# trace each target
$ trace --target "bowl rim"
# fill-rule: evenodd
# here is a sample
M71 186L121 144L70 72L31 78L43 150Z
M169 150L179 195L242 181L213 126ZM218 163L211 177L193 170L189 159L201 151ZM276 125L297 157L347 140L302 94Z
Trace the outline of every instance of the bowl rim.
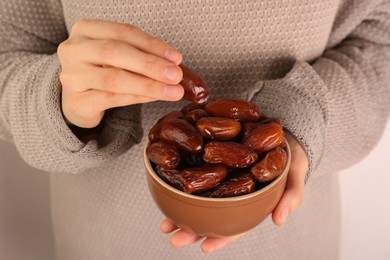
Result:
M283 173L273 180L269 184L262 188L254 192L248 194L232 197L220 198L216 198L204 197L187 193L173 187L167 183L156 173L151 164L151 163L146 154L146 150L150 143L150 140L147 139L144 145L143 154L144 164L147 170L147 174L151 175L153 179L159 183L163 187L176 195L185 197L192 200L210 202L236 202L245 201L251 198L255 197L259 199L273 191L272 188L284 178L288 173L290 167L291 159L291 150L288 142L286 138L285 139L287 154L287 162Z

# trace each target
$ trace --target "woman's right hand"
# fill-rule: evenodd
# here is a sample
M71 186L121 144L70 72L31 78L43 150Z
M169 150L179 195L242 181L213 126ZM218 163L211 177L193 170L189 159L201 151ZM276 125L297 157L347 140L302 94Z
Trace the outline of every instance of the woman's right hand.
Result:
M163 41L150 35L131 25L99 20L81 20L75 23L67 40L60 44L58 51L58 55L62 68L60 79L62 86L62 108L65 119L74 125L84 128L92 128L98 125L102 119L106 110L112 108L159 100L174 101L180 100L185 92L179 83L182 78L182 72L178 65L182 62L182 54Z

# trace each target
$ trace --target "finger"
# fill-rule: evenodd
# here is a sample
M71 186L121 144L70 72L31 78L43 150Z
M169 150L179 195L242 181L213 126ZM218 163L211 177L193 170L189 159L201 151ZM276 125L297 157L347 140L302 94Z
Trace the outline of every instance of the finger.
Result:
M304 151L300 145L294 140L291 143L292 148L291 159L291 164L287 178L287 181L285 191L282 197L277 206L274 210L272 214L272 218L274 223L279 226L282 226L285 222L288 215L295 210L302 204L304 197L304 187L305 179L308 167L308 163L306 155Z
M301 204L303 200L304 196L303 187L299 186L293 186L286 188L286 189L282 197L277 206L274 210L272 214L272 218L274 223L279 226L285 225L284 224L289 214L299 207Z
M181 80L183 76L182 70L176 65L155 55L143 52L132 46L122 41L112 40L86 40L82 41L73 42L72 55L81 61L92 64L110 66L120 68L146 76L156 80L171 84L178 84Z
M168 234L178 229L178 228L172 221L168 219L164 219L160 224L160 229L163 233Z
M239 235L221 238L208 238L203 241L201 245L201 248L204 253L211 253L226 247L240 238L245 234L241 234Z
M104 111L111 108L119 107L136 104L145 103L156 101L156 99L148 98L149 97L136 96L129 94L120 94L103 91L97 90L89 90L80 94L75 102L83 104L83 109L92 114L97 111Z
M172 236L170 241L172 246L178 248L182 247L195 243L201 239L202 239L202 237L195 234L190 233L182 230L180 230L175 233Z
M99 124L100 121L105 110L115 107L120 107L135 104L152 102L156 100L150 98L130 95L117 94L95 90L90 90L82 93L67 93L63 92L62 104L63 112L66 118L73 124L83 128L92 128Z
M177 65L181 63L182 59L182 54L162 40L152 36L146 33L140 29L130 24L99 20L79 20L73 27L71 33L71 37L76 36L85 36L94 39L114 39L119 41L123 41L141 50L168 60Z
M147 97L158 100L175 101L180 100L184 94L184 88L180 85L171 85L142 76L122 69L118 69L113 67L105 68L95 66L91 66L88 70L76 72L78 74L71 74L69 73L61 75L61 81L65 87L69 86L76 92L83 92L87 90L94 89L121 94L131 94L135 96L140 96Z

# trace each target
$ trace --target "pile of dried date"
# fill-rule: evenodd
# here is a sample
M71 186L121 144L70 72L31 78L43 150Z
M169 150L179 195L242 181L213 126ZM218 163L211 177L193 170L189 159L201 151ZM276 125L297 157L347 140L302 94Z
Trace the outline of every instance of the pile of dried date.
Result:
M164 116L151 128L148 136L150 144L147 148L146 153L156 172L165 182L178 189L188 193L206 197L230 197L246 194L262 188L282 173L287 163L287 154L285 150L285 134L279 119L265 117L256 105L247 101L238 99L224 99L209 101L208 89L201 78L189 69L181 65L183 72L183 79L181 83L185 90L185 98L192 101L179 111L173 111Z

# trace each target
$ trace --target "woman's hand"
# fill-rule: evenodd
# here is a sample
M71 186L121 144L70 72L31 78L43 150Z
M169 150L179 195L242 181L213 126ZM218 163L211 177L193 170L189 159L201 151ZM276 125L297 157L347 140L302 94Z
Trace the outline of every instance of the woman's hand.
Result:
M287 179L285 191L281 199L272 214L273 221L276 225L281 226L284 224L288 215L300 206L303 201L304 193L304 186L305 178L308 168L308 159L304 150L293 135L286 133L286 137L289 143L291 150L291 164ZM160 225L160 230L164 233L168 234L178 230L171 237L170 241L173 246L179 248L195 243L203 238L200 236L180 230L173 222L168 219L164 219ZM245 234L222 238L204 238L204 239L201 244L201 250L206 253L210 253L216 251L225 247L237 240Z
M211 253L223 248L227 246L237 240L246 233L233 236L221 238L205 238L195 234L184 231L178 228L172 221L168 219L164 219L160 225L160 229L163 233L167 234L177 231L171 235L170 242L173 247L178 248L193 244L197 242L202 239L204 239L201 244L201 250L205 253Z
M283 195L277 206L274 210L272 214L272 218L274 223L279 226L282 226L285 222L288 215L295 210L302 204L304 197L304 188L305 180L308 169L308 159L306 154L303 148L292 134L286 131L286 138L290 146L291 152L291 162L289 172L287 177L287 181L285 190Z
M161 40L151 36L131 25L99 20L80 20L73 26L69 38L58 47L58 55L62 68L60 78L62 85L62 109L65 117L70 123L83 128L91 128L98 125L107 109L158 100L175 101L181 99L184 93L183 89L179 84L182 78L182 71L178 66L182 60L182 55L176 50Z

